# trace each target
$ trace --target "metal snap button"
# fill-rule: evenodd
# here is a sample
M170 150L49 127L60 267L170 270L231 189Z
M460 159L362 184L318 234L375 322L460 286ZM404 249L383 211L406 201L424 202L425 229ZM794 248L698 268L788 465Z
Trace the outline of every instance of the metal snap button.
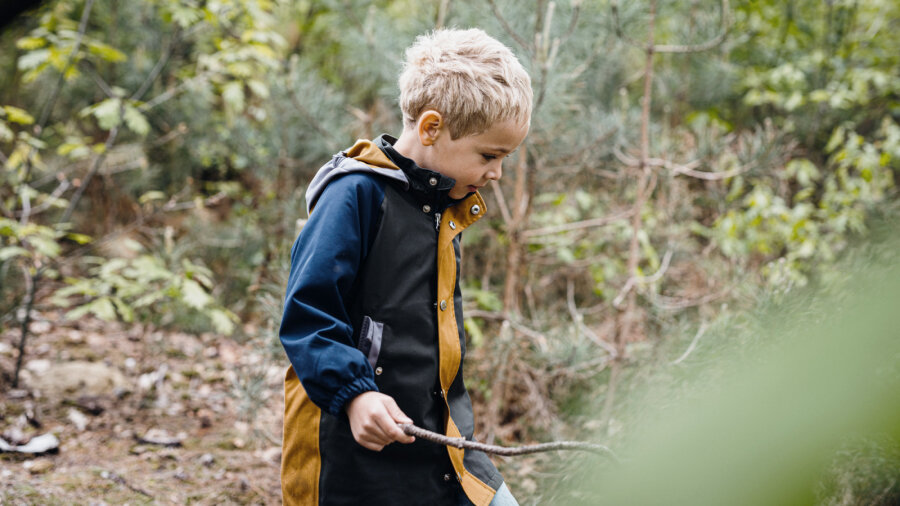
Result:
M423 205L422 210L425 213L430 213L432 208L430 207L432 206L425 204L427 205Z
M434 177L431 177L429 180L429 184L432 186L436 186L438 183L438 179Z
M376 375L381 375L383 372L382 366L381 368L380 366L376 368L374 372L375 372Z
M454 221L450 220L448 224L450 228L454 230L456 229L456 225Z
M443 478L445 482L449 482L450 481L452 477L451 474L447 473L445 474L444 474Z
M479 205L473 205L470 210L470 212L474 215L476 215L480 213L481 211L481 209Z
M447 309L447 304L446 300L441 300L440 303L440 309L443 311Z

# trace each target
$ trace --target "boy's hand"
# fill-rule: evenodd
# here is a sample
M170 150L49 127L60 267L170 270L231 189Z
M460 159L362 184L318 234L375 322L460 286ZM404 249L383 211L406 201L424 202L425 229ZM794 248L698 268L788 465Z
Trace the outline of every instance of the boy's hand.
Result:
M360 394L350 401L346 408L354 438L361 446L374 451L380 451L387 445L395 441L408 444L413 442L415 438L407 435L398 427L398 423L413 423L413 421L402 412L392 397L378 392L371 391Z

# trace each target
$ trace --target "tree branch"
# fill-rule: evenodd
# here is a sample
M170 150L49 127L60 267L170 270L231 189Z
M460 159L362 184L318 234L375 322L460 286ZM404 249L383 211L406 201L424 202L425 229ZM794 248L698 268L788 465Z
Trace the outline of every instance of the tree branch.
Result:
M703 43L691 45L654 45L652 42L648 45L643 44L627 36L622 29L618 13L618 2L613 0L611 7L615 30L618 37L630 45L649 51L660 53L677 53L682 54L706 51L719 45L726 39L730 26L729 5L727 0L722 0L720 14L721 31L713 38Z
M17 217L21 217L27 222L28 217L42 212L50 207L70 186L68 179L63 178L58 186L49 196L46 200L36 207L28 209L24 209L24 204L22 211L14 213Z
M511 37L524 49L528 52L534 54L534 49L525 40L520 37L516 31L512 29L512 28L499 10L494 0L487 0L495 17L500 23L503 28L507 33Z
M611 9L615 32L617 36L628 44L643 49L647 49L647 45L643 44L638 41L627 36L622 29L618 11L618 1L614 0L611 4Z
M722 0L720 14L721 32L713 38L703 43L691 45L659 45L655 46L655 51L659 53L679 53L681 54L707 51L721 44L727 36L730 26L729 7L728 0Z
M35 130L39 134L48 121L50 113L55 104L60 92L65 78L65 74L71 66L74 59L80 47L86 28L87 23L94 1L95 0L87 0L83 9L82 16L80 20L76 40L72 50L68 57L67 63L61 72L51 97L45 105Z
M77 190L60 220L59 223L63 223L68 222L75 208L79 202L93 177L99 169L105 159L116 139L121 125L118 125L112 128L104 145L104 151L96 157L86 176ZM123 120L124 114L124 102L120 107L120 124Z
M515 456L541 452L567 450L584 451L608 455L619 461L615 453L607 447L599 444L573 441L564 441L521 446L517 447L504 447L466 440L465 438L454 438L423 429L412 424L398 424L405 434L427 440L435 443L462 449L468 449L501 456Z
M701 325L692 341L686 351L677 359L671 362L672 365L676 365L680 363L689 356L694 349L701 336L705 333L707 327L705 322L701 324Z
M587 335L589 339L602 348L614 359L618 356L615 347L607 343L593 332L584 322L583 316L576 306L574 299L574 282L570 277L567 281L567 305L574 324L576 327Z
M560 225L544 227L537 229L528 230L524 231L522 235L526 238L572 231L588 228L604 226L629 217L635 212L635 209L630 209L613 215Z
M512 219L506 200L499 182L495 180L491 180L491 186L501 212L501 214L507 229L509 229Z
M168 40L161 56L150 73L142 84L131 97L131 100L139 100L149 88L159 75L168 61L172 53L175 46L175 41ZM177 38L176 34L173 39Z

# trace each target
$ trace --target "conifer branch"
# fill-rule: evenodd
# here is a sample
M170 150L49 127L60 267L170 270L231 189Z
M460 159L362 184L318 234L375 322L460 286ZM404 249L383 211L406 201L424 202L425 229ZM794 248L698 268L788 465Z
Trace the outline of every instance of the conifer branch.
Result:
M618 37L630 45L643 49L648 52L661 53L691 53L707 51L721 44L725 39L730 28L729 5L727 0L722 0L721 5L720 16L721 32L711 39L702 43L690 45L656 45L651 42L649 46L627 36L623 31L619 17L617 0L612 3L611 8L615 31Z
M454 438L423 429L412 424L398 424L405 434L447 446L463 449L468 449L501 456L516 456L534 453L565 450L584 451L600 454L607 454L618 460L616 454L607 447L599 444L574 441L564 441L512 447L504 447L482 443L461 438Z
M509 24L498 8L494 0L487 0L495 17L502 26L509 36L513 38L521 47L530 53L534 53L535 49L518 34Z

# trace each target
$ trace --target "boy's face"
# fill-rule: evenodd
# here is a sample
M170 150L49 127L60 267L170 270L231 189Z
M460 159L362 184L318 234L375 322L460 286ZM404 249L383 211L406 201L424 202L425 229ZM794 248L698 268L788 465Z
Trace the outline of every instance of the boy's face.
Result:
M528 132L528 125L511 120L506 120L495 124L483 133L452 139L448 129L442 127L438 122L437 131L426 132L423 143L430 143L426 158L421 165L456 180L456 185L448 192L451 198L460 199L484 186L491 180L499 180L502 174L502 160L521 144Z

